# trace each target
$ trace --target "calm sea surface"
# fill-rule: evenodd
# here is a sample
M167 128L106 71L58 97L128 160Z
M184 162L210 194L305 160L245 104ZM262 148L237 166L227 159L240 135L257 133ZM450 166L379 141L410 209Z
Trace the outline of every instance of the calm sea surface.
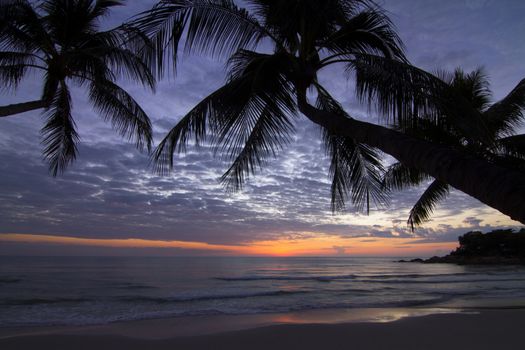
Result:
M27 325L63 325L96 324L127 320L195 315L272 313L319 309L383 308L398 307L475 307L491 305L510 306L525 306L525 267L470 267L440 264L395 263L393 258L271 258L207 257L203 258L87 257L0 257L0 327Z

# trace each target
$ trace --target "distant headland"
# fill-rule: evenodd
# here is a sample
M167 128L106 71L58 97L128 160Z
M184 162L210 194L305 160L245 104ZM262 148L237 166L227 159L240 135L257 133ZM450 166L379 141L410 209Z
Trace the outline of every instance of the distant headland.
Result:
M459 237L459 247L446 256L440 257L436 256L426 259L399 260L399 262L438 263L450 263L464 265L489 264L500 265L525 264L525 227L519 231L515 231L511 229L503 230L495 230L484 234L478 231L471 231Z

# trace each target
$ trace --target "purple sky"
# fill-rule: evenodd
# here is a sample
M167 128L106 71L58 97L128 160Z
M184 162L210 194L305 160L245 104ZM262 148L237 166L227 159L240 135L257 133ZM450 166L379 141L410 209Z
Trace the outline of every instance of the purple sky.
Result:
M222 244L237 244L290 237L297 239L310 234L347 236L360 235L387 237L393 235L409 236L405 223L410 208L421 192L419 188L395 194L387 210L374 210L369 217L354 212L350 204L345 214L334 216L330 213L328 163L321 146L319 130L303 117L299 118L294 142L254 178L250 178L244 191L234 195L225 193L217 180L228 165L215 159L207 148L193 149L176 160L176 170L170 177L155 176L148 167L148 157L123 140L90 109L84 90L74 89L74 114L82 140L78 159L62 177L50 177L42 160L39 130L43 119L37 111L0 120L0 233L26 233L95 238L135 238L192 241ZM525 75L525 20L525 2L518 0L389 0L380 2L388 11L406 45L408 55L412 63L427 70L463 68L466 72L482 65L490 78L495 99L503 98ZM124 80L121 84L138 100L151 117L158 140L198 101L224 82L224 63L205 58L185 57L175 78L159 81L156 95ZM427 240L456 241L457 235L473 229L520 226L504 216L455 190L436 212L435 220L423 226L414 234ZM342 78L341 66L323 72L321 80L355 117L376 121L377 117L355 102L351 83ZM41 76L30 74L17 92L5 91L0 95L0 105L37 99L41 88ZM153 1L130 1L128 5L114 11L106 25L116 24L141 10L149 8ZM0 245L0 254L24 251L19 245Z

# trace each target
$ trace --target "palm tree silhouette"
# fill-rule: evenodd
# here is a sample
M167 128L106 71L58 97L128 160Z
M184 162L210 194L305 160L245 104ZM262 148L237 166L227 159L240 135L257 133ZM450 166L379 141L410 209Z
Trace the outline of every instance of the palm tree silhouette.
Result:
M53 175L64 170L76 157L78 137L72 113L72 103L70 93L70 82L88 88L90 101L97 111L122 135L135 140L137 147L151 149L152 133L149 117L133 98L115 82L118 77L131 78L153 89L156 83L147 62L148 40L134 29L122 27L105 31L99 31L99 22L113 6L121 5L121 1L105 0L48 0L36 4L26 0L9 0L0 2L0 81L4 86L15 89L30 70L42 71L44 83L40 100L8 105L0 107L0 118L37 109L44 109L46 122L42 130L45 157Z
M406 130L409 134L437 143L445 144L459 150L464 150L484 158L493 163L510 170L525 171L525 135L515 135L515 130L523 121L524 116L522 111L525 106L525 80L521 81L508 95L498 102L491 104L491 93L488 80L482 69L477 69L468 74L458 68L453 74L439 73L437 78L448 84L454 93L463 97L475 109L479 111L491 137L494 141L492 148L483 143L473 142L458 128L449 114L444 114L440 116L436 123L430 123L426 117L419 120L417 127L412 127ZM407 223L413 230L424 222L429 220L436 205L448 196L450 189L449 185L428 175L414 168L405 167L402 163L398 162L390 166L384 177L384 185L389 188L399 190L426 182L431 181L410 211Z
M173 153L184 151L191 139L196 143L209 142L233 163L221 179L226 187L233 190L240 188L246 177L252 174L285 145L294 130L292 120L300 112L323 129L325 143L331 158L332 209L342 208L348 197L360 208L368 209L370 201L381 204L385 198L381 180L382 168L377 150L390 154L408 167L416 168L480 200L517 220L525 222L525 182L521 173L501 167L469 154L404 133L422 115L436 123L440 114L449 113L456 126L473 142L491 145L492 141L479 113L436 77L408 64L403 52L402 44L382 10L369 0L247 0L247 8L239 8L232 0L166 0L134 18L130 24L141 29L156 43L155 63L158 74L166 71L166 56L176 67L180 50L188 54L204 54L228 58L228 73L226 83L195 106L168 134L156 149L154 156L159 172L169 171L173 166ZM337 63L354 76L357 96L363 100L376 106L386 122L397 126L392 128L353 119L319 82L318 75L324 68Z

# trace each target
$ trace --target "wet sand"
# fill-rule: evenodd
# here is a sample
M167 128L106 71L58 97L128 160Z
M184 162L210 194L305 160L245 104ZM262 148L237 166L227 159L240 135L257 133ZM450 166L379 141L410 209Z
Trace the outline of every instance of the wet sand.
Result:
M55 349L94 349L98 350L115 349L137 350L142 349L272 349L340 349L344 348L365 349L518 349L523 346L523 326L525 322L525 309L507 309L503 310L485 310L451 314L437 314L407 317L390 322L393 318L369 318L377 322L347 322L341 315L339 319L331 319L321 313L309 313L280 315L278 319L265 316L219 316L195 317L191 322L187 319L174 319L125 322L102 326L66 327L48 327L25 329L3 329L0 333L0 348L4 350L13 349L36 349L40 350Z

